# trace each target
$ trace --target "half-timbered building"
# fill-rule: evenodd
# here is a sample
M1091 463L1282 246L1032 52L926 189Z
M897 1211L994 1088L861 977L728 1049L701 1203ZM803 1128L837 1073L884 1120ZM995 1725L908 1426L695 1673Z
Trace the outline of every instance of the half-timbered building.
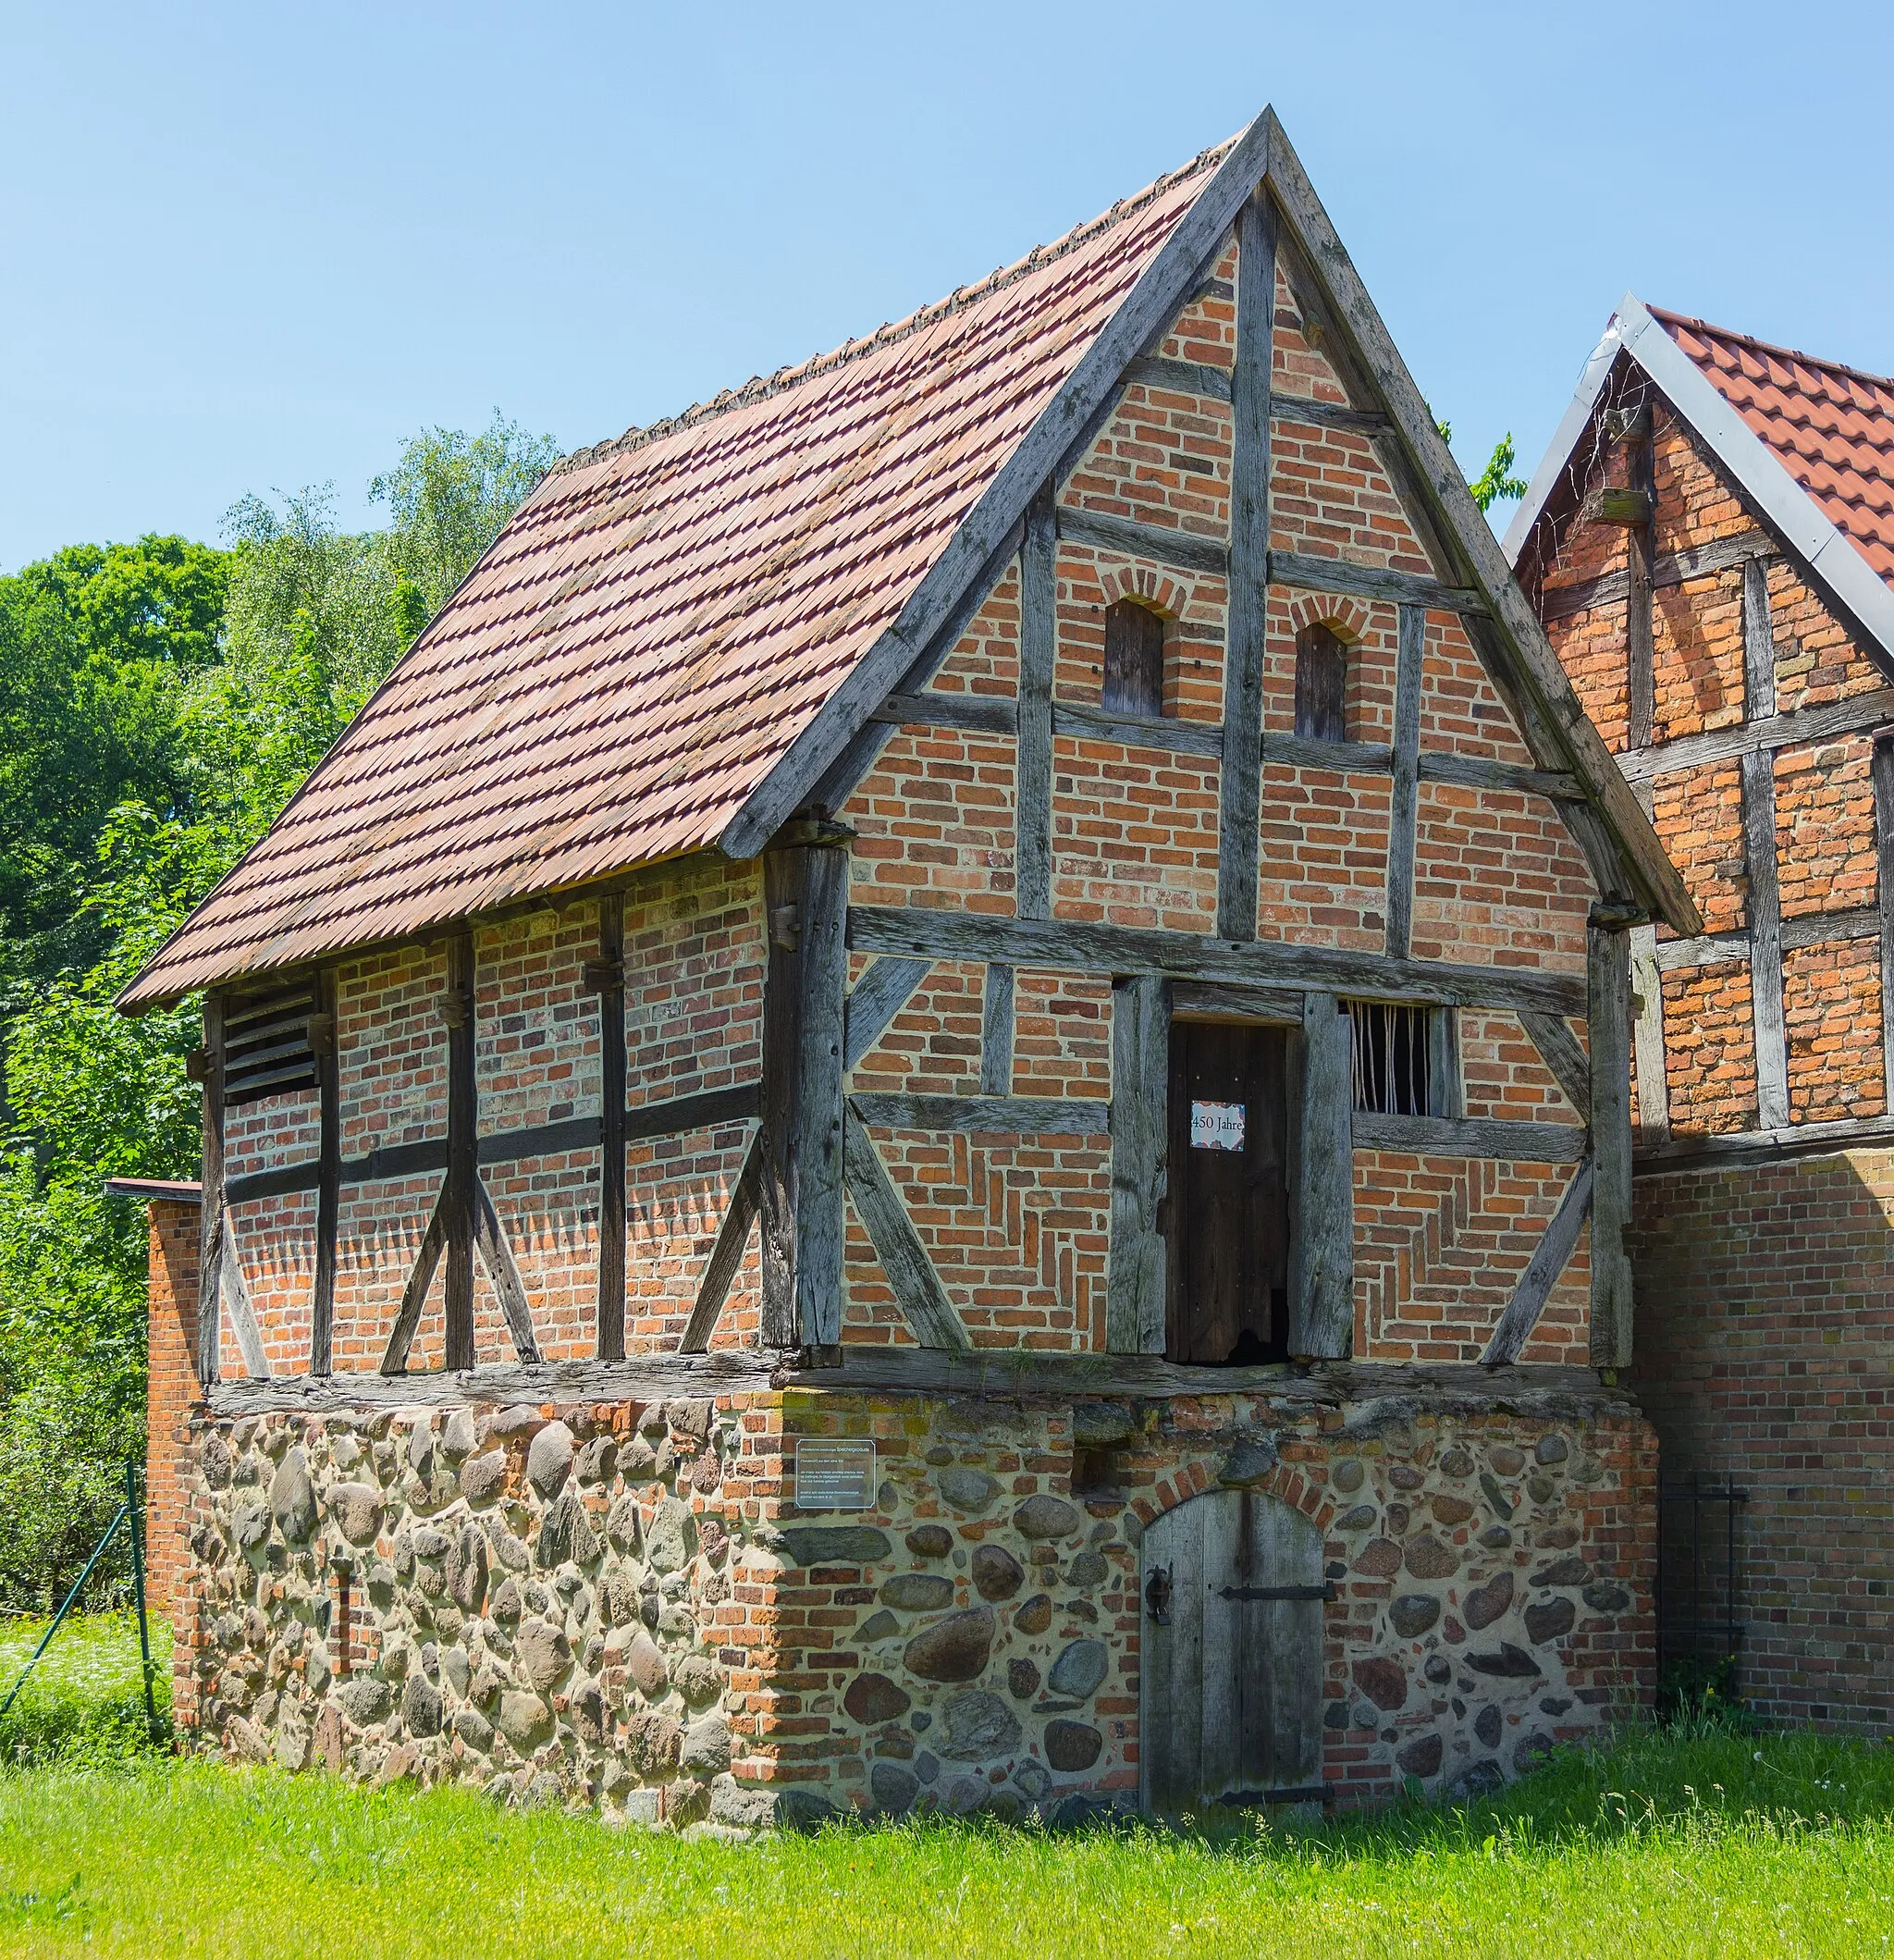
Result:
M1654 920L1690 939L1703 924L1551 649L1273 114L1239 137L982 283L826 356L567 459L539 487L272 830L126 993L129 1012L203 992L204 1180L194 1238L175 1199L154 1206L154 1424L184 1720L231 1752L725 1824L823 1813L1369 1798L1401 1786L1482 1788L1650 1694L1653 1436L1616 1374L1630 1358L1630 938Z
M1894 1647L1894 1505L1887 1412L1894 1247L1894 383L1627 299L1619 306L1506 542L1556 648L1688 885L1705 927L1683 935L1654 920L1632 931L1637 1142L1633 1253L1642 1307L1634 1383L1662 1437L1668 1498L1664 1575L1666 1656L1708 1667L1736 1654L1740 1692L1765 1718L1887 1732Z

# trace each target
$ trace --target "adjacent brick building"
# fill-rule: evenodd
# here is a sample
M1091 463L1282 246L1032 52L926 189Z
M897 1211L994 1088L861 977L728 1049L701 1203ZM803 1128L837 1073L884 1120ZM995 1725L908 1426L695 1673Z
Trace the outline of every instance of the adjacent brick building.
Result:
M1654 918L1688 939L1704 924L1509 575L1273 114L1237 139L1008 269L862 341L567 461L537 490L278 823L126 993L127 1011L204 991L205 1173L196 1291L171 1280L178 1339L195 1338L200 1395L172 1428L184 1483L168 1518L185 1720L207 1744L376 1778L452 1779L676 1823L874 1811L1370 1799L1401 1784L1480 1789L1651 1697L1654 1437L1616 1374L1630 1358L1630 935Z
M1677 1655L1718 1650L1726 1619L1738 1621L1740 1692L1765 1718L1885 1734L1894 1696L1894 1443L1888 1399L1894 1359L1894 939L1888 928L1894 860L1894 383L1625 300L1507 540L1519 573L1587 709L1649 809L1703 916L1703 934L1634 933L1638 1344L1631 1383L1657 1429L1680 1517L1691 1480L1748 1493L1737 1521L1733 1603L1723 1582L1724 1514L1711 1507L1706 1604L1692 1636L1683 1536L1668 1546L1665 1572Z

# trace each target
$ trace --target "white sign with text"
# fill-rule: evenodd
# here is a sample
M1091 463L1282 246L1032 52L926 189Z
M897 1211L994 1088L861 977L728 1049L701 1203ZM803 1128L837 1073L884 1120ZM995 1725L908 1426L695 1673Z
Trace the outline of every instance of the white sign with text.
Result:
M1192 1148L1240 1152L1245 1144L1246 1104L1193 1101L1190 1106L1190 1144Z

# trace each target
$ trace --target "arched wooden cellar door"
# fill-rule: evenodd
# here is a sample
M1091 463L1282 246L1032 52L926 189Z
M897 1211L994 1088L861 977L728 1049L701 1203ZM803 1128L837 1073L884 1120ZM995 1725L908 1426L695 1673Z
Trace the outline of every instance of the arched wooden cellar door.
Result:
M1219 1489L1187 1500L1153 1522L1144 1536L1140 1678L1140 1796L1143 1808L1162 1814L1196 1810L1207 1805L1310 1801L1322 1794L1321 1701L1323 1653L1322 1540L1316 1523L1282 1500L1247 1490Z

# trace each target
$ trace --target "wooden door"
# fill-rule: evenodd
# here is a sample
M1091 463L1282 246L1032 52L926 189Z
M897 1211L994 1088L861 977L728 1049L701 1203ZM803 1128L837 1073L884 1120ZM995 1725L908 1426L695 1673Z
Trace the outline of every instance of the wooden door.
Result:
M1155 1522L1144 1537L1140 1667L1140 1801L1146 1810L1172 1815L1216 1803L1310 1802L1322 1794L1321 1703L1323 1649L1322 1540L1316 1523L1282 1500L1248 1491L1216 1490L1187 1500Z
M1174 1362L1209 1365L1280 1361L1287 1359L1288 1206L1285 1171L1287 1029L1267 1027L1175 1021L1171 1032L1169 1099L1170 1144L1166 1225L1167 1251L1166 1356Z

